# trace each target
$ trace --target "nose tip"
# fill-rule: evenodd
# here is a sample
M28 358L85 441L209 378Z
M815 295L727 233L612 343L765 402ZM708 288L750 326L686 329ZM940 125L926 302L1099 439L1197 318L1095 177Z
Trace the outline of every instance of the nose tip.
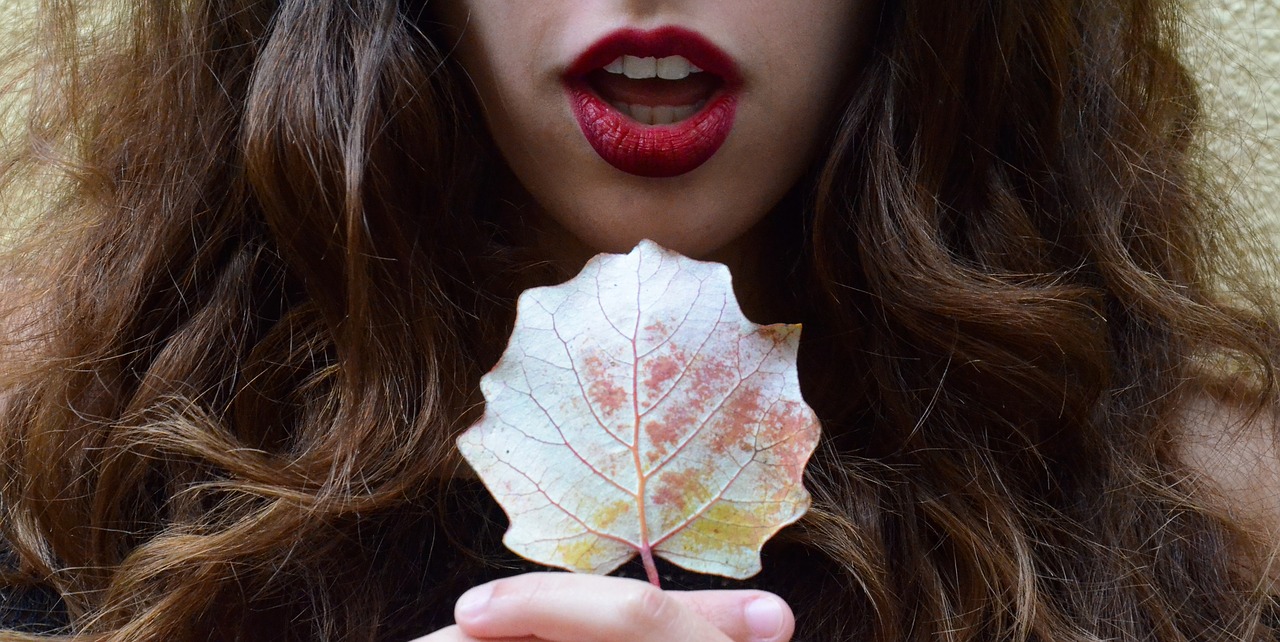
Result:
M683 0L623 0L623 4L626 10L636 17L641 18L649 17L660 12L665 9L671 7L681 4Z

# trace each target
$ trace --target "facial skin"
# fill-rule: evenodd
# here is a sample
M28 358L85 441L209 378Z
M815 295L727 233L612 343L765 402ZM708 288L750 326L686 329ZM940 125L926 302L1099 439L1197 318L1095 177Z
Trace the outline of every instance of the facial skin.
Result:
M870 0L445 0L437 5L438 17L462 37L456 53L474 83L491 135L521 186L544 216L542 231L588 255L599 251L626 252L645 237L692 257L720 257L734 249L799 179L825 141L827 127L853 66ZM621 28L651 30L675 25L698 33L732 57L742 75L735 122L725 142L707 162L683 175L649 179L622 171L602 159L585 137L566 94L565 73L584 51Z

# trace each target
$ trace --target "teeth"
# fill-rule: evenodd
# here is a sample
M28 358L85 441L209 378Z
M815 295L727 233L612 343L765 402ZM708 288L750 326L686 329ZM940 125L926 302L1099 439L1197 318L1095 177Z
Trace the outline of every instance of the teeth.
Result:
M657 61L654 57L640 58L632 56L623 56L623 72L626 77L633 79L644 79L655 78L657 75Z
M635 120L641 123L651 124L655 124L653 117L654 108L650 106L637 104L631 105L631 117Z
M667 80L682 80L694 73L698 73L703 71L681 56L671 56L656 60L656 72L658 77Z
M633 120L642 124L654 126L667 125L681 122L698 113L707 103L705 99L694 105L674 106L652 106L637 104L613 103L614 107Z
M675 123L675 108L671 106L657 106L653 108L652 117L652 123L655 125L665 125Z
M682 80L695 73L700 73L704 71L682 56L671 56L662 58L648 57L639 57L626 55L618 58L604 68L607 73L624 75L629 78L639 80L657 78L668 80Z

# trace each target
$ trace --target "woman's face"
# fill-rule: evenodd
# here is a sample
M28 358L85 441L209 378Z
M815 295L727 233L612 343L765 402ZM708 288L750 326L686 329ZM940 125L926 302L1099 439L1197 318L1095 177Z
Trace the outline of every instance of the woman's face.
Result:
M475 85L491 135L518 180L556 229L591 251L626 252L644 237L696 258L724 253L791 189L823 144L827 124L858 52L866 0L445 0L438 17L463 36L456 52Z

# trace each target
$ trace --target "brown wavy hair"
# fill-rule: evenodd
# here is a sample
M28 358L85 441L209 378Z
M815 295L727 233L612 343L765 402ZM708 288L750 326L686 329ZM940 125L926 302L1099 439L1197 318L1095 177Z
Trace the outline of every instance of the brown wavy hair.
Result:
M497 357L519 285L538 279L501 217L497 187L510 179L475 117L474 99L425 3L393 0L139 0L91 29L93 3L47 0L34 36L24 137L13 140L4 175L10 201L34 212L4 262L7 348L0 436L0 532L18 560L7 581L54 590L66 608L71 640L407 639L466 586L479 532L457 523L454 437L475 412L476 378ZM1246 387L1260 409L1275 395L1276 330L1264 289L1247 283L1238 249L1249 242L1202 167L1197 90L1177 51L1181 17L1173 0L884 0L846 109L831 123L831 147L768 220L778 240L770 271L796 284L793 321L805 322L801 377L827 435L808 476L815 508L768 549L760 586L780 592L797 610L800 640L1273 640L1245 528L1227 517L1181 455L1181 409L1207 390ZM18 198L36 180L40 197Z

